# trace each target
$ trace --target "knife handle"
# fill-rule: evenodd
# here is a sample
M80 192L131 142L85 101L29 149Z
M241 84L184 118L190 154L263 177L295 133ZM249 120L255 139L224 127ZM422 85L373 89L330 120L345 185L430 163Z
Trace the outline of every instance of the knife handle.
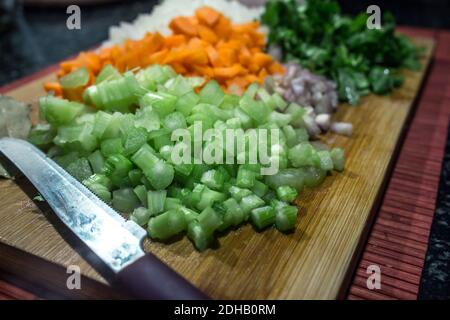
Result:
M115 284L122 289L133 298L139 299L154 300L206 300L211 299L155 256L148 253L131 264L127 266L117 274Z

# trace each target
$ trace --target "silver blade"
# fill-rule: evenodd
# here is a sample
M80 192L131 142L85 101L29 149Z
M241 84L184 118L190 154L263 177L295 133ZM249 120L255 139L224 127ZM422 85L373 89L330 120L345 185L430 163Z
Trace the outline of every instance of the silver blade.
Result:
M115 211L107 205L41 151L26 141L12 138L0 138L0 150L32 183L62 221L115 273L119 271L124 267L144 255L141 245L142 241L146 234L145 230L132 221L127 221Z

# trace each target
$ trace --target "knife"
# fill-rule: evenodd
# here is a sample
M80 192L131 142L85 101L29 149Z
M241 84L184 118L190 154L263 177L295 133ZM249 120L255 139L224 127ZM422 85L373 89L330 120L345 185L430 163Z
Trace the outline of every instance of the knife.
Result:
M41 151L27 141L18 139L5 137L0 139L0 152L8 159L26 176L39 192L59 218L104 264L113 276L109 283L123 290L131 297L141 299L208 299L207 296L151 253L143 253L142 244L146 231L131 220L126 220L48 157Z

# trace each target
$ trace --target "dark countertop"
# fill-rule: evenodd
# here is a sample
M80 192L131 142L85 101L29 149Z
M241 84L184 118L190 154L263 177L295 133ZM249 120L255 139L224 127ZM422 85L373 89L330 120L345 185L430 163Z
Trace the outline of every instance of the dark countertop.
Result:
M136 1L117 2L106 5L81 6L81 30L68 30L66 26L66 20L68 16L65 6L49 8L32 7L23 9L19 7L16 12L15 24L0 34L0 85L6 84L21 77L25 76L64 59L80 51L91 48L105 40L108 36L108 28L112 25L116 25L121 21L133 21L139 13L149 13L157 0L134 0Z

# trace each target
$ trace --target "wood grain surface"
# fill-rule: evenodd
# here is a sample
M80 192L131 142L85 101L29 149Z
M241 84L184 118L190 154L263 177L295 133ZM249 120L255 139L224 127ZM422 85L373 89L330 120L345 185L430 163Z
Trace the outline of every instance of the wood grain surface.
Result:
M422 70L418 72L405 71L405 85L390 96L366 96L357 107L342 105L333 119L352 122L354 126L354 135L350 138L330 134L323 138L332 145L345 148L347 156L346 170L341 174L333 174L318 188L306 191L298 197L299 219L295 232L285 235L273 230L257 233L249 224L220 237L218 247L199 254L186 238L168 245L145 241L145 249L154 253L180 273L214 298L238 299L242 298L255 299L273 298L278 299L336 299L346 284L357 249L371 222L395 150L432 53L433 40L418 37L415 42L425 47ZM0 181L0 218L0 240L4 248L9 247L8 259L3 259L3 248L0 263L0 267L11 272L28 272L34 280L47 287L63 291L66 295L78 294L64 289L65 283L64 273L67 265L75 264L80 266L89 288L83 295L96 297L96 293L104 287L105 281L63 239L64 231L58 230L49 222L50 212L44 215L14 181ZM49 75L10 91L8 95L27 102L34 102L42 94L41 85L43 81L53 77ZM40 257L30 266L19 264L30 255ZM60 277L54 276L57 272L61 273Z

